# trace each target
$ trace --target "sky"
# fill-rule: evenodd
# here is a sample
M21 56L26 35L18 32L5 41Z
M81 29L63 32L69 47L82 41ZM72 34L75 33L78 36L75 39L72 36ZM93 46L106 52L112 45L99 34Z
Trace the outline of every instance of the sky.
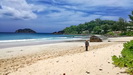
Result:
M125 20L129 20L128 15L132 13L130 12L133 11L133 0L0 0L0 32L15 32L15 30L19 29L30 28L40 33L49 33L61 30L72 25L76 25L94 20L97 18L99 18L105 20L118 20L119 17L121 17L125 19Z

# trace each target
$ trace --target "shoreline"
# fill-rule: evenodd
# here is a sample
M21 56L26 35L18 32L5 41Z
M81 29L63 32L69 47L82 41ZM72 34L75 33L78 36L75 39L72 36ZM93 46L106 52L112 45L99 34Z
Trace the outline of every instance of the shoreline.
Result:
M21 47L24 46L22 47L27 46L38 45L42 45L53 44L67 42L82 42L86 40L88 38L83 38L85 39L82 38L80 39L72 39L58 40L39 40L27 41L23 41L9 42L1 42L0 45L0 49L7 48L17 47Z
M1 43L0 45L0 49L8 48L17 47L22 47L29 46L38 45L51 44L60 43L64 41L56 41L54 42L44 42L46 43L42 42L11 42Z
M58 41L54 41L50 40L52 41L43 41L45 42L41 41L32 41L18 42L6 42L0 43L0 49L7 48L17 47L21 47L24 46L22 47L27 46L38 45L42 45L53 44L67 42L76 42L85 41L83 40L66 40Z
M33 40L33 41L31 40L31 41L2 42L0 43L0 49L4 49L4 48L12 48L12 47L22 47L22 46L24 47L24 46L32 46L32 45L43 45L43 44L56 44L56 43L62 43L62 42L84 42L85 40L88 40L89 38L87 39L87 38L82 38L82 39L75 39L75 40L74 39L69 39L69 40ZM99 34L98 37L102 38L103 41L106 41L106 42L113 38L116 39L116 38L123 38L123 37L104 37L99 35ZM124 36L124 38L132 38L131 36ZM123 40L123 41L120 40L120 41L114 41L114 42L127 42ZM119 39L117 39L117 40L119 40ZM106 39L105 38L106 38ZM110 42L111 42L111 41ZM112 42L113 42L113 41Z

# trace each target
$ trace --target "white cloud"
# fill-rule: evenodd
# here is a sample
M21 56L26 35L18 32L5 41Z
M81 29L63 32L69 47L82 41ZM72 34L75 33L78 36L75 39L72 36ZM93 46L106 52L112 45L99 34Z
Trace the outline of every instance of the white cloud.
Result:
M76 25L81 23L88 22L92 20L95 20L96 18L107 19L112 20L116 20L120 17L116 16L107 16L103 15L91 14L88 15L88 13L77 11L71 11L63 9L59 9L60 11L61 12L56 12L50 13L46 15L44 15L45 19L46 22L50 21L54 23L54 24L61 25L65 25L63 24L68 25ZM53 8L55 8L54 6ZM52 7L51 8L52 10Z
M77 3L77 5L88 6L108 6L119 7L117 6L122 7L128 7L132 6L133 1L131 0L56 0L56 2L63 3L64 2L70 4L76 5Z
M57 3L58 4L63 4L61 5L51 5L51 6L46 8L46 10L51 10L56 9L54 10L58 10L61 12L52 12L45 15L46 19L48 17L49 20L52 21L50 20L54 21L58 22L58 21L62 23L62 24L65 23L70 23L74 24L74 22L76 23L80 23L87 22L91 20L93 20L97 18L106 19L112 20L116 20L120 17L122 16L118 14L120 13L121 14L119 11L115 11L117 10L123 10L127 9L132 8L133 4L132 6L133 1L131 0L54 0L55 4ZM116 10L115 10L115 8L118 8ZM124 14L124 15L128 15L126 14Z
M43 7L38 5L29 4L25 1L27 0L2 0L0 1L2 9L0 9L0 16L3 17L9 17L15 19L33 19L37 18L37 16L34 12L34 11L37 12L43 11Z
M117 16L102 16L101 19L113 20L118 20L120 18Z

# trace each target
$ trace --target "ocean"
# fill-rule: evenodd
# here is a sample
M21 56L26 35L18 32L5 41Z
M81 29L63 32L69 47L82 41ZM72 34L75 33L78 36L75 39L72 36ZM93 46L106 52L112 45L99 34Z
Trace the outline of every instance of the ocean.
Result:
M5 42L17 42L32 41L36 41L40 42L38 41L42 42L41 41L45 42L46 40L46 42L51 41L59 41L74 40L80 40L89 36L74 35L64 35L60 34L59 36L59 34L55 34L43 33L0 33L0 43Z
M13 47L24 46L35 45L46 44L55 43L67 41L72 41L79 40L88 39L89 36L74 35L62 35L56 34L42 33L0 33L0 49L3 48L8 48Z

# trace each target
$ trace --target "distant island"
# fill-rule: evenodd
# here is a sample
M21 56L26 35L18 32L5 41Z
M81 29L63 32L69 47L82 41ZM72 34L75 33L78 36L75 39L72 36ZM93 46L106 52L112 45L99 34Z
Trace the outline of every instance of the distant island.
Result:
M14 32L16 33L35 33L37 32L33 30L28 28L24 28L26 29L19 29Z

